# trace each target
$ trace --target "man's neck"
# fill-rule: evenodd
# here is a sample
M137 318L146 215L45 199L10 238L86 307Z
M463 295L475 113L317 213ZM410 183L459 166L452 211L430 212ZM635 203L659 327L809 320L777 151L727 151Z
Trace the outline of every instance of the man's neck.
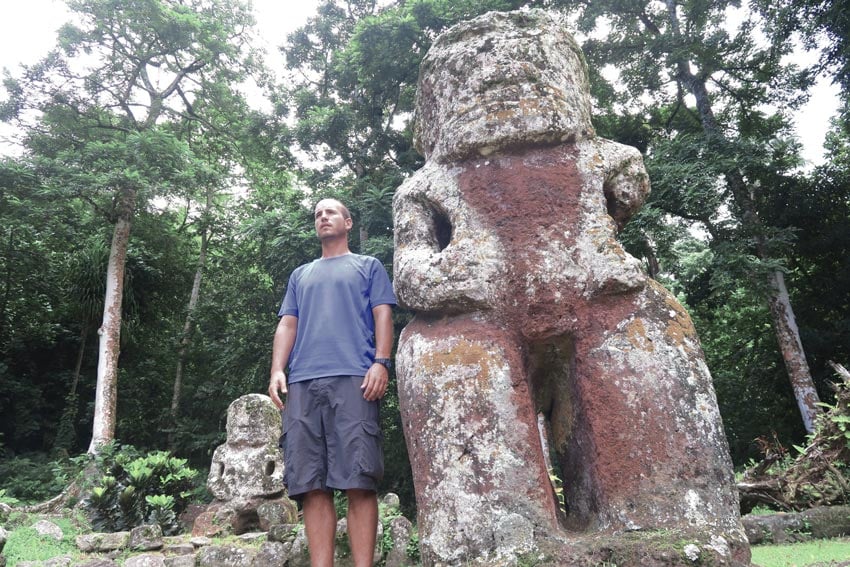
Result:
M329 239L321 241L322 249L322 258L325 259L344 255L350 253L347 238L343 239Z

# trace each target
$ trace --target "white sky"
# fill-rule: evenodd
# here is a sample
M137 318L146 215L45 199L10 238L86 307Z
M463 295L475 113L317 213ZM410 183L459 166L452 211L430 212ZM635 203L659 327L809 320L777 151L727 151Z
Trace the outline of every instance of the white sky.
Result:
M0 69L7 68L15 74L19 63L31 64L37 62L55 45L56 31L68 18L68 13L62 0L0 0ZM268 51L267 61L274 71L282 70L282 61L278 54L277 46L283 43L287 34L301 25L314 13L318 0L253 0L260 42L258 46ZM822 145L831 118L838 107L838 88L822 79L813 91L809 103L800 109L795 116L797 132L804 145L803 158L814 164L821 163L823 158ZM0 153L10 153L10 146L2 141L10 132L8 125L0 124Z

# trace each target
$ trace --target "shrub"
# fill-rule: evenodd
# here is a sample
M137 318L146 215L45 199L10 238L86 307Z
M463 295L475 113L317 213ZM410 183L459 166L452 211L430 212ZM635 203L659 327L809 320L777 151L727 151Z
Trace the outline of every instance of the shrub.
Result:
M106 531L124 531L146 523L155 523L161 526L164 534L173 534L179 531L178 517L188 504L193 490L198 471L187 466L187 460L174 457L162 450L142 455L134 447L111 444L103 447L95 461L96 467L101 476L84 502L84 506L95 529Z
M30 503L43 501L58 495L66 487L68 470L74 466L68 459L51 459L47 453L28 453L22 455L0 460L0 491L4 492L6 498L15 499L21 503Z

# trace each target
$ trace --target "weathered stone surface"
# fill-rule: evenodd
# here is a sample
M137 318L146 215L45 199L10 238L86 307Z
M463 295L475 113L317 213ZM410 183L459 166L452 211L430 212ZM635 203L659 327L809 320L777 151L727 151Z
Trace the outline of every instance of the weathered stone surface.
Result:
M195 567L195 557L193 553L189 555L181 555L164 558L164 563L166 567Z
M259 528L264 531L268 531L272 526L282 524L295 524L298 520L298 511L296 503L288 498L284 497L264 502L257 507L257 515L259 519Z
M57 541L61 541L64 535L60 527L54 523L43 519L35 523L32 527L40 536L53 539Z
M2 552L8 538L8 533L1 525L0 527L0 552Z
M85 534L77 536L75 540L77 547L82 551L87 553L92 552L104 552L122 549L126 547L129 541L130 536L129 532L115 532L113 533L99 533Z
M163 546L163 535L161 527L156 524L137 526L131 530L128 542L128 547L133 550L148 551L161 549Z
M180 543L171 543L164 545L163 549L163 553L167 555L185 555L194 554L195 548L191 543L185 542L187 543L182 542Z
M78 567L117 567L117 563L110 559L98 558L100 559L94 559L86 562L80 563Z
M401 515L390 520L388 529L392 543L392 545L385 558L385 567L411 567L416 564L408 555L407 550L413 527L410 521Z
M659 530L691 536L689 554L710 555L727 564L747 564L750 553L740 521L729 454L711 381L692 322L675 297L644 275L640 265L618 242L615 234L640 207L650 188L639 151L595 136L590 124L589 93L584 60L562 23L543 11L492 13L454 27L436 39L422 65L417 100L417 144L427 163L397 190L394 200L395 234L394 283L400 302L418 313L400 337L397 360L400 402L416 488L423 563L511 564L549 549L553 556L603 556L586 545L611 545L585 536ZM564 483L569 515L559 511L545 460L551 452ZM682 551L665 548L667 565L692 564Z
M782 543L813 539L831 538L845 536L850 534L850 506L833 506L831 507L819 507L799 512L783 513L779 512L765 515L747 515L741 519L750 544L775 543Z
M210 545L212 545L212 541L209 537L203 536L194 536L190 539L190 543L195 547L198 548Z
M389 511L395 511L399 510L400 506L400 499L398 495L391 492L387 492L381 499L380 503Z
M292 542L289 557L289 567L311 567L310 559L305 530L298 530Z
M750 544L769 543L788 543L806 539L805 531L806 527L799 513L778 513L760 516L747 516L741 519Z
M276 542L264 542L261 546L254 560L253 567L278 567L286 564L289 556L289 551L292 545Z
M251 567L253 560L255 554L248 550L232 546L208 546L200 549L196 555L196 565L199 567Z
M850 506L831 506L814 508L800 512L800 515L808 527L812 537L818 539L840 537L850 535Z
M267 538L269 541L282 542L282 543L287 542L291 543L294 539L299 531L303 531L303 525L297 524L278 524L272 526L267 533Z
M284 491L283 478L283 461L278 447L281 425L280 413L268 396L257 394L248 394L237 399L229 406L227 424L227 442L218 447L214 453L207 484L211 492L218 500L227 501L237 498L278 495Z
M12 511L12 507L7 504L0 502L0 523L6 523Z
M278 442L281 431L281 421L280 412L266 395L250 394L233 401L228 409L227 440L225 444L218 447L214 453L207 484L216 499L205 511L196 517L192 530L194 534L211 536L232 533L239 534L258 529L266 529L275 521L285 521L298 512L295 503L286 498L283 477L284 466ZM259 513L259 507L268 504L262 517ZM225 509L231 509L233 514L229 516Z
M165 567L165 556L160 553L145 553L132 556L125 560L123 564L124 567Z
M192 532L193 536L213 537L226 535L234 533L233 527L237 514L235 510L225 505L221 504L216 506L211 505L207 511L199 515L195 520Z

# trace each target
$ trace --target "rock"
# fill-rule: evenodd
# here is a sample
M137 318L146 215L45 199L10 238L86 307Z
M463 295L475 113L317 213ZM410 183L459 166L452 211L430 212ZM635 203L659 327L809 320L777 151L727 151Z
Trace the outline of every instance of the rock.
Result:
M61 541L64 535L60 527L54 523L46 520L40 520L32 526L40 536L48 537L57 541Z
M398 495L391 492L387 492L381 500L381 504L389 511L395 511L399 510L400 506L400 500Z
M234 533L233 525L237 517L236 511L229 507L224 505L220 505L215 507L211 506L208 510L197 517L194 523L192 532L192 536L214 537L228 535Z
M101 553L126 548L129 541L130 532L115 532L113 533L99 533L85 534L77 536L75 541L79 550L86 553L97 552Z
M278 524L276 525L272 525L267 533L267 537L269 541L285 543L287 542L291 543L295 538L298 532L303 530L303 525L297 524Z
M163 554L159 553L143 553L145 554L135 555L130 557L124 561L123 566L126 567L165 567L165 558Z
M257 507L257 513L259 520L259 527L264 531L268 531L272 526L282 524L293 524L298 522L298 512L296 503L288 498L281 498L264 502Z
M251 567L254 557L254 553L246 549L230 546L208 546L200 549L196 555L196 565L199 567Z
M204 536L195 536L190 539L190 543L196 548L212 545L213 541L209 538Z
M236 399L228 408L227 429L227 441L214 452L207 485L216 499L224 502L240 497L269 496L281 495L284 491L283 478L283 461L278 445L281 427L280 412L266 395L250 394Z
M236 539L243 542L253 542L266 539L266 532L250 532L248 533L244 533L238 536Z
M413 527L410 521L401 515L390 520L388 529L392 543L390 550L386 553L384 567L412 567L416 563L408 556L408 547Z
M189 504L179 517L179 522L183 533L191 532L196 518L205 511L206 511L207 505Z
M12 511L12 507L7 504L0 502L0 524L4 524L7 522Z
M2 553L2 551L5 545L8 538L8 533L1 525L0 527L0 553Z
M264 542L261 546L254 560L253 567L278 567L286 564L291 546L291 544L276 542Z
M215 450L207 482L208 487L216 499L207 510L195 519L193 533L209 535L239 534L257 529L266 529L275 521L294 520L293 514L297 514L297 506L286 497L283 482L284 465L278 443L281 432L281 419L280 412L266 395L250 394L233 401L228 409L227 430L227 441ZM229 528L219 521L225 507L234 511L228 522ZM271 503L260 515L259 508L266 503ZM214 515L210 514L211 509L218 510Z
M850 535L850 506L831 506L829 507L820 507L814 508L800 512L801 518L808 527L813 538L829 538L840 537Z
M109 559L98 558L100 559L94 559L80 564L76 567L117 567L117 563Z
M164 545L162 552L167 555L189 555L193 554L195 550L195 546L190 543L172 543Z
M291 545L289 557L289 562L288 567L311 567L309 552L305 530L302 529L297 531Z
M400 404L417 494L418 526L424 563L504 565L544 553L572 557L610 544L596 535L614 533L635 560L644 551L624 534L651 531L681 534L716 562L746 564L751 554L740 520L731 461L710 375L691 319L673 295L645 275L639 262L624 251L616 233L637 212L649 193L649 179L637 149L599 138L593 132L587 68L580 50L560 19L544 11L532 10L487 14L449 28L434 41L421 65L416 100L415 143L426 163L397 189L393 203L395 226L394 287L400 304L417 313L400 336L396 363ZM570 530L565 530L549 475L548 454L563 478Z
M193 554L189 554L187 555L181 555L170 557L166 557L164 561L166 567L195 567L195 558Z
M163 535L161 526L155 524L150 525L145 525L134 528L130 531L130 535L127 546L133 550L146 551L157 550L163 548Z
M799 513L777 513L775 514L745 516L742 520L750 544L763 543L789 543L805 539L806 525Z

